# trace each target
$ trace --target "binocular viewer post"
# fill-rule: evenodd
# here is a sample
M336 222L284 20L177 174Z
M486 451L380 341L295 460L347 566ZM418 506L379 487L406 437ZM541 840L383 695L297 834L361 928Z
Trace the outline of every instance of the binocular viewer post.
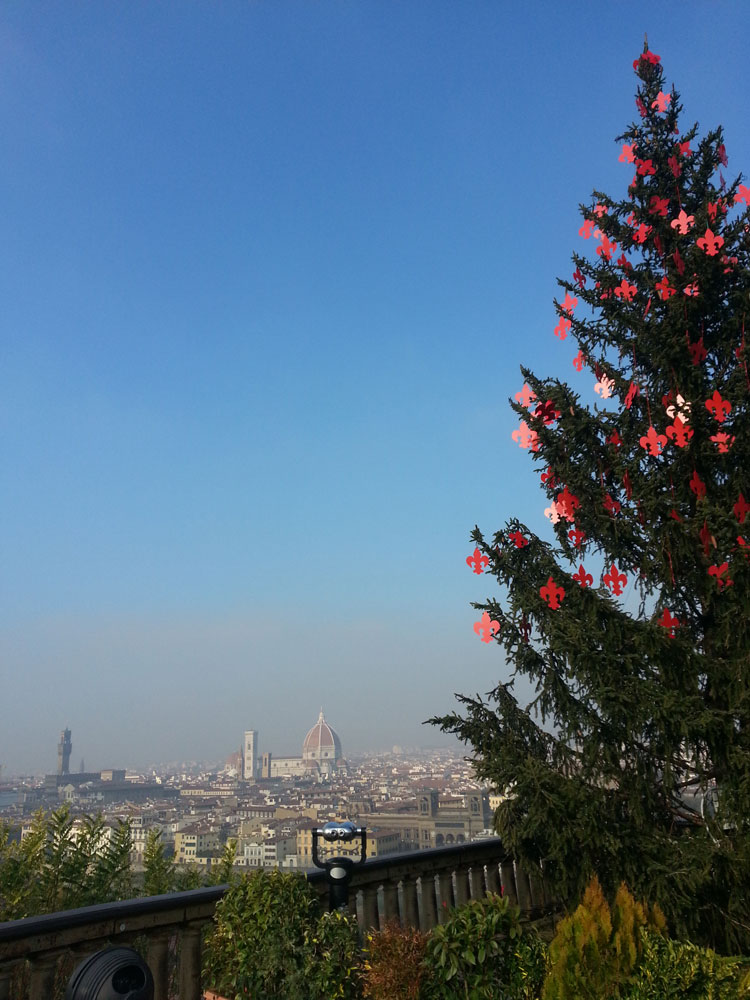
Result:
M64 1000L154 1000L154 981L149 966L133 948L116 946L101 950L85 959L77 966L68 982Z
M357 827L349 821L342 822L330 822L319 828L314 828L312 832L312 855L314 864L325 871L329 890L329 911L347 907L349 899L349 883L353 869L363 864L366 859L366 827ZM355 859L349 855L338 855L321 859L319 853L319 838L329 844L353 844L359 836L359 857Z

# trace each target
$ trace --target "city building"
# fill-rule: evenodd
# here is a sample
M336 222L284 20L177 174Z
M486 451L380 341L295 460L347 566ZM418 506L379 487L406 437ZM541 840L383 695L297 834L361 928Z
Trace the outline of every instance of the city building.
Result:
M325 719L322 707L318 719L304 738L301 757L275 757L269 752L264 752L262 756L260 778L269 780L281 778L325 781L329 780L338 772L346 771L347 765L343 755L340 738Z
M258 733L255 729L244 732L244 737L242 763L242 780L250 782L256 781L257 776L258 746Z
M57 775L68 775L70 771L70 758L72 751L71 730L66 727L61 733L58 745L58 760Z

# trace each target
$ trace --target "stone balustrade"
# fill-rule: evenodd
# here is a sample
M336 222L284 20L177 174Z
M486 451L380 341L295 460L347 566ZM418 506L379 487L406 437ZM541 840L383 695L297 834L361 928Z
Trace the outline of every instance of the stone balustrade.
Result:
M202 932L212 919L216 905L226 890L226 885L100 905L0 924L0 1000L39 1000L53 997L54 984L84 958L105 946L137 943L145 955L155 978L155 1000L199 1000ZM550 903L540 881L530 879L504 851L498 838L480 842L377 858L354 870L350 888L350 909L363 928L381 927L391 918L426 931L445 920L448 909L489 893L502 891L529 918L544 912ZM327 885L322 871L307 876L323 900L327 904Z

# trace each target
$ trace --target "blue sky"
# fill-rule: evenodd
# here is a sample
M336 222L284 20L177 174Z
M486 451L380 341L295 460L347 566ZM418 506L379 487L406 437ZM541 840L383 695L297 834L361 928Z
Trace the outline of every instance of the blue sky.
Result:
M750 167L747 103L749 78L742 2L531 3L356 0L6 4L0 12L0 195L2 199L0 404L3 436L0 613L0 762L12 771L54 769L58 730L72 727L74 767L139 766L155 760L222 757L238 746L243 728L258 728L263 751L296 752L321 703L349 752L444 740L421 722L453 706L453 692L486 691L507 674L500 649L478 642L470 602L493 594L490 578L478 579L464 564L474 523L491 532L516 513L544 532L543 499L533 465L509 437L516 422L506 400L521 388L518 365L574 378L569 347L553 338L555 282L577 247L578 208L595 186L619 198L631 176L612 141L635 116L633 64L646 32L686 105L683 124L724 125L731 176Z

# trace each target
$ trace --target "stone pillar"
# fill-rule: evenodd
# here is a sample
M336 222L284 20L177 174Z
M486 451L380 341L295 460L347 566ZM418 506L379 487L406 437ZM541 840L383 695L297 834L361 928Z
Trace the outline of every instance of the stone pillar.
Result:
M362 887L362 901L364 928L366 930L379 927L378 908L378 887L376 883Z
M201 930L202 922L191 922L182 928L180 938L179 989L180 1000L201 1000Z
M384 904L381 925L381 929L385 926L387 922L395 920L400 923L400 918L398 900L398 883L393 881L388 881L383 884Z
M469 899L469 870L464 866L460 866L455 873L455 902L457 906L467 903Z
M516 868L516 884L518 900L518 905L522 915L531 911L532 907L532 901L529 876L526 871L517 865Z
M487 867L486 877L487 891L489 893L499 894L502 886L499 867L497 863L490 863Z
M0 965L0 1000L11 1000L11 988L14 971L18 963L14 962Z
M516 887L516 882L514 864L512 861L503 861L500 866L502 877L503 896L508 899L509 903L515 906L519 905L518 895Z
M452 872L448 871L441 871L438 875L438 881L440 901L439 921L442 925L447 919L448 910L453 906L453 895Z
M35 956L31 960L31 967L29 985L29 996L33 998L52 998L54 994L54 986L58 960L60 956L60 952L54 952Z
M544 888L542 879L539 873L535 871L529 875L532 904L535 908L543 909L545 903Z
M483 867L479 866L475 866L470 869L468 877L470 894L472 899L481 899L486 895L485 888L485 875Z
M419 928L420 925L419 916L417 886L416 879L411 877L404 880L402 884L403 888L403 918L402 922L406 927L415 928Z
M438 914L437 910L435 877L433 872L420 876L421 900L421 914L420 929L425 932L432 930L438 923Z
M154 979L154 1000L169 1000L169 949L170 931L150 933L148 944L148 963Z

